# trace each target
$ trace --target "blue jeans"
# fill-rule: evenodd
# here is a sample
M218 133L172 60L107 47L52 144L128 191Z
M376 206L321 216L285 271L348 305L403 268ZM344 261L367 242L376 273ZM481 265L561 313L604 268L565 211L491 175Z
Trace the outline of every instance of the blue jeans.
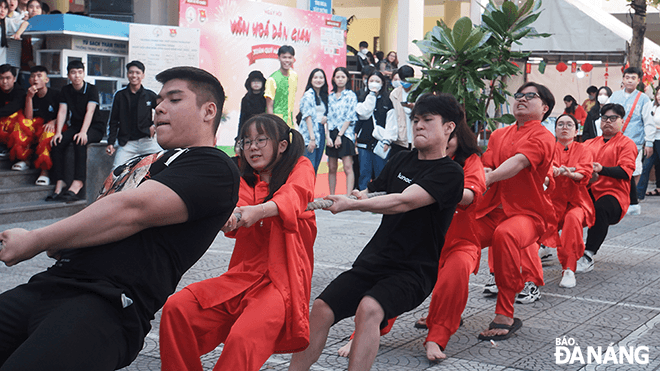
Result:
M304 152L304 156L308 158L311 162L313 166L316 174L324 152L325 146L325 136L320 134L320 141L317 145L316 149L310 153L305 146Z
M647 190L648 184L651 169L655 164L656 172L656 188L660 188L660 152L660 140L655 140L653 146L653 154L651 157L644 160L643 169L639 179L639 183L637 185L637 196L640 200L644 199Z
M372 151L358 147L358 151L360 167L360 173L358 181L359 190L363 190L366 189L368 184L371 179L376 179L385 166L386 160L373 153Z

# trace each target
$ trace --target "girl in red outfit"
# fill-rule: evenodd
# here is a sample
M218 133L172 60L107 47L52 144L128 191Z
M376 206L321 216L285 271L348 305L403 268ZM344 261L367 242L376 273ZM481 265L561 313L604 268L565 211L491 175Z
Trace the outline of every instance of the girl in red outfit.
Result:
M462 166L464 171L464 185L463 196L457 208L447 233L440 257L437 281L434 288L427 318L421 318L415 327L427 327L429 331L425 345L428 360L434 361L447 358L443 352L451 336L458 330L463 312L467 303L469 288L469 274L478 272L481 247L476 231L475 218L476 202L486 189L483 165L479 156L481 152L476 139L465 122L460 122L452 133L446 153ZM341 356L348 357L352 340L338 351ZM390 318L387 325L381 332L381 336L389 332L395 320Z
M594 208L587 189L588 182L591 178L593 170L593 155L584 144L573 141L577 133L578 122L573 116L566 114L557 117L555 131L557 139L553 164L553 176L556 184L551 193L551 197L557 220L557 224L550 225L543 244L550 246L557 246L558 257L562 265L563 272L560 287L571 288L576 285L575 274L577 260L584 254L583 228L593 226L595 219ZM558 233L560 229L562 232L560 237Z
M309 344L309 308L313 260L313 245L317 231L314 211L305 211L308 202L313 201L315 174L310 161L303 156L304 142L301 134L289 128L283 120L276 115L262 114L253 117L246 122L240 135L241 182L237 207L234 214L223 228L227 236L237 238L228 271L221 276L190 285L169 298L163 309L160 331L160 345L162 370L202 370L200 356L213 350L223 342L225 347L213 370L258 370L273 353L289 353L303 350Z
M565 110L562 114L570 114L574 116L577 120L579 124L577 131L578 135L582 135L582 128L585 122L586 116L587 118L587 113L583 107L577 103L574 97L570 95L566 95L563 99L566 106Z

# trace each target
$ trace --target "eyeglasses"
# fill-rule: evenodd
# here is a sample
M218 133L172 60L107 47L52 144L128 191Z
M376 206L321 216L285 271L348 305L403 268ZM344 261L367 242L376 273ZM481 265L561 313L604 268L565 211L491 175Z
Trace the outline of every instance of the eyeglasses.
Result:
M575 124L572 122L560 122L556 124L557 128L575 128Z
M521 100L524 96L527 101L534 99L535 97L539 97L540 99L540 95L538 93L534 92L530 92L526 93L516 93L513 95L515 100Z
M603 122L610 122L610 123L614 122L621 117L617 115L612 115L608 116L604 115L600 117Z
M263 137L262 138L258 138L254 140L244 139L241 140L241 148L246 151L250 149L253 143L254 145L255 143L257 150L266 146L267 142L271 138Z

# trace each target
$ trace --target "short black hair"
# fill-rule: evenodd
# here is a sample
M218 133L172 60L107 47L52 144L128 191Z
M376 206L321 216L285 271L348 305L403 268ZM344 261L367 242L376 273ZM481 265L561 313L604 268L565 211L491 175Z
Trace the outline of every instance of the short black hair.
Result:
M3 64L1 65L0 66L0 74L3 74L7 72L11 72L14 77L18 76L17 75L17 69L9 64Z
M32 73L43 72L47 74L49 73L48 69L46 67L40 65L34 66L33 66L30 70L31 75Z
M415 76L414 75L414 69L411 67L407 65L402 65L396 72L396 73L403 81L407 78Z
M592 85L593 86L589 86L586 91L589 94L596 94L598 92L598 88L597 87Z
M576 130L579 128L579 123L577 119L571 114L567 113L564 113L557 117L557 118L555 121L555 128L557 128L557 124L560 118L561 119L563 117L569 117L574 123Z
M629 67L625 69L624 70L622 75L631 74L637 74L640 80L643 76L643 71L639 68L635 67Z
M292 46L288 45L282 45L278 50L278 57L282 55L283 54L288 53L292 55L293 56L295 56L295 50Z
M359 43L359 47L361 48L363 47L368 48L368 44L369 45L367 41L362 41Z
M363 67L361 71L361 76L362 78L370 76L377 69L373 66L371 65L367 65Z
M217 131L222 115L225 98L224 90L221 84L215 76L204 70L195 67L183 66L181 67L174 67L161 72L156 76L156 80L162 84L164 84L171 80L178 79L188 82L188 88L196 94L196 102L199 107L206 102L212 102L216 104L217 108L217 112L214 124L214 130Z
M143 63L137 60L134 60L132 61L126 65L126 67L127 71L130 67L136 67L142 71L144 74L145 70L145 67Z
M453 95L446 93L440 93L436 94L430 93L425 93L418 98L410 115L411 119L417 116L421 116L429 114L434 115L440 115L444 123L452 121L457 125L465 122L465 113L463 107L461 106Z
M82 61L78 60L74 60L70 62L69 62L67 66L67 73L68 73L73 69L83 69L84 71L84 65Z
M551 113L555 105L555 99L553 95L549 89L545 86L534 82L527 82L516 91L519 93L523 90L528 87L533 87L536 89L539 96L543 103L548 106L548 110L543 117L542 120L543 121L547 119Z
M606 112L611 110L622 118L626 117L625 116L625 109L622 105L615 103L608 103L604 105L603 105L600 112L601 116L605 114Z

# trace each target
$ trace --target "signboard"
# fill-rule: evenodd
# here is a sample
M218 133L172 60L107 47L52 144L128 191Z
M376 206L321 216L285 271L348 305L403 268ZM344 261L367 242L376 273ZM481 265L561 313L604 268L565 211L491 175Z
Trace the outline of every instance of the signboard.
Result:
M294 115L298 112L300 99L304 91L309 73L315 68L323 68L329 80L335 67L346 66L346 51L345 40L346 18L282 6L243 0L180 0L180 13L179 26L201 29L200 56L199 66L215 75L224 86L227 97L224 108L224 117L217 135L218 145L233 146L233 141L237 134L241 100L247 92L244 85L248 74L254 70L260 70L266 78L279 69L277 51L281 45L292 45L296 51L293 69L298 73L299 78Z
M310 0L310 10L316 12L324 13L328 14L332 14L332 0Z
M129 36L128 61L137 60L141 61L147 68L145 72L146 76L143 82L144 86L158 93L162 85L155 80L155 76L162 71L175 66L190 66L199 67L200 49L200 30L180 27L158 25L130 24Z
M127 55L128 43L124 41L120 41L105 39L101 39L85 37L73 37L72 42L72 50L76 50L81 51L97 53L106 53Z

